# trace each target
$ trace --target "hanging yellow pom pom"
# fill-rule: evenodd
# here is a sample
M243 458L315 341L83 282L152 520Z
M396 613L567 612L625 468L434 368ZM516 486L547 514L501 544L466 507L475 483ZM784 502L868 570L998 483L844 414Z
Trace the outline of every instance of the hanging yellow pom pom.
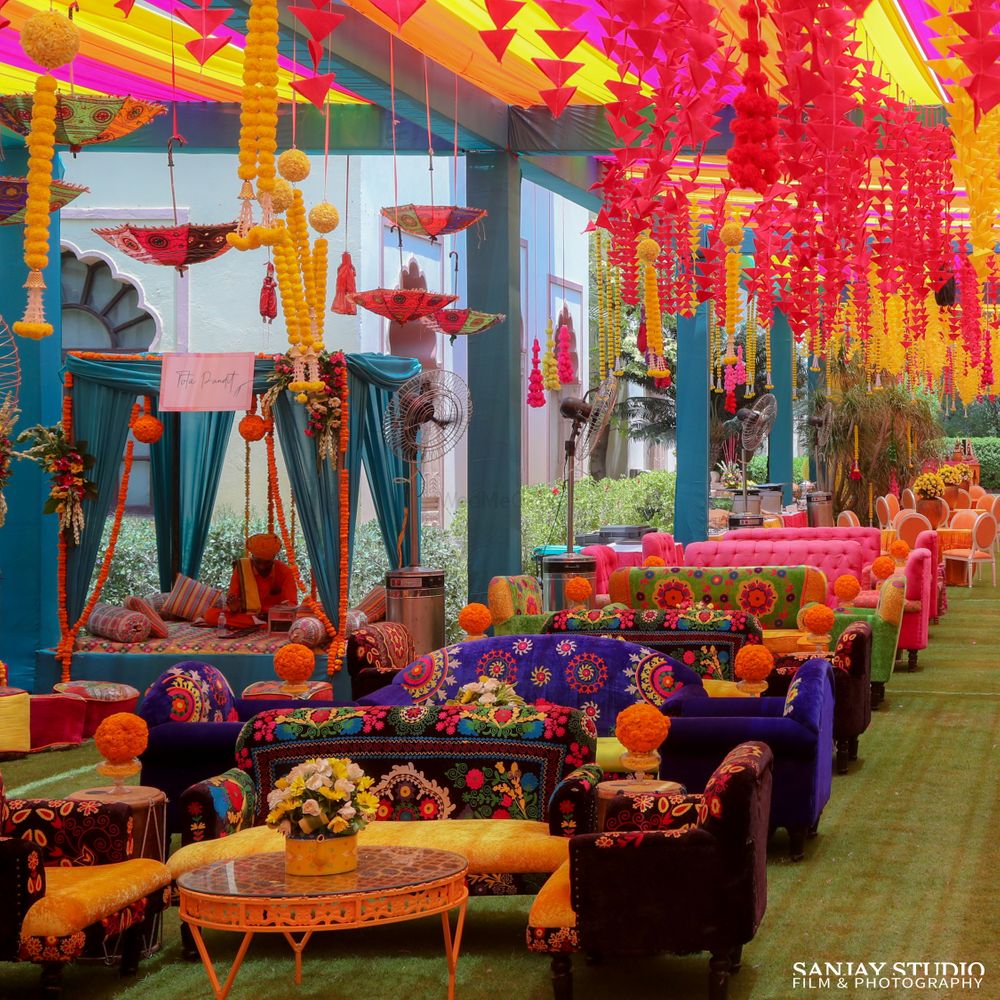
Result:
M316 232L324 234L331 232L336 229L339 224L339 213L336 207L328 202L321 202L311 209L308 217L309 223Z
M737 247L741 245L743 236L743 230L741 225L738 221L732 220L728 220L723 226L720 233L720 237L724 245L728 247Z
M282 178L290 182L299 182L307 178L310 172L310 163L307 155L301 151L293 148L282 152L278 158L278 171Z
M68 17L53 11L44 11L31 15L22 25L20 37L21 46L28 58L38 65L51 70L69 63L78 53L80 41L78 29Z
M271 194L271 199L272 211L276 214L282 214L291 206L293 198L293 189L287 180L280 178L276 178L274 184L274 188Z
M642 262L647 263L654 263L660 253L660 248L656 241L648 237L646 237L639 242L637 248L637 259Z

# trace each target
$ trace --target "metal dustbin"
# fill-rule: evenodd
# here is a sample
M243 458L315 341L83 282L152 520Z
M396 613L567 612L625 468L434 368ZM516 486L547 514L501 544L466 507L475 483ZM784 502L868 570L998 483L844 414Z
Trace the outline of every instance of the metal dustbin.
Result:
M825 491L813 491L807 495L807 515L809 527L834 527L833 502L833 494Z
M420 567L409 567L388 572L386 576L386 620L400 623L406 626L413 638L415 657L445 646L445 603L444 574L443 570Z
M591 586L591 594L586 603L587 608L594 608L596 588L596 561L595 557L579 554L564 553L544 556L542 567L542 590L544 611L551 612L562 610L574 603L566 600L564 591L566 582L573 577L583 577L588 580Z
M729 515L728 522L728 526L730 530L750 528L762 528L764 524L764 514L738 513L734 512Z

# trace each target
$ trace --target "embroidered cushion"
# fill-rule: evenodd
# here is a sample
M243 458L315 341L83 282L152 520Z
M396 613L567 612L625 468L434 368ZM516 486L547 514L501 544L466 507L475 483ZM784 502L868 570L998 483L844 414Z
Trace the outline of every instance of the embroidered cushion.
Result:
M125 602L125 607L130 610L144 615L150 620L150 635L159 638L167 638L169 634L165 623L156 609L145 599L135 596L128 596Z
M233 692L223 674L211 665L196 661L183 661L166 670L145 692L138 713L151 727L169 722L210 722L233 721L238 719Z
M203 616L205 611L212 607L221 596L221 591L217 589L198 582L181 574L177 575L174 586L163 607L163 613L173 615L184 620L193 621Z
M321 645L327 638L326 630L322 623L315 617L303 617L295 620L290 628L288 637L290 643L299 643L311 648Z
M151 623L145 615L132 611L99 602L92 612L86 626L89 634L124 643L140 642L145 640L150 636Z

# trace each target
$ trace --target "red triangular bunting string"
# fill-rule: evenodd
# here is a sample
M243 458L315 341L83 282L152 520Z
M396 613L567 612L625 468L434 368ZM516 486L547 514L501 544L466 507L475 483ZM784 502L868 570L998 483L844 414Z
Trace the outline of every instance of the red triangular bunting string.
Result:
M549 15L560 28L567 28L588 11L588 7L582 4L570 2L566 0L538 0L539 4Z
M131 12L136 0L116 0L114 6L122 11L126 19Z
M185 47L202 66L215 54L229 43L229 39L214 37L194 39L185 43Z
M561 59L565 59L586 37L586 32L582 30L552 29L539 29L536 33L556 56Z
M328 10L317 10L309 7L295 6L289 6L289 10L305 27L313 39L318 42L323 42L339 25L346 15Z
M584 63L534 57L531 59L541 71L553 84L555 88L562 88L566 81L578 71L583 68Z
M549 108L553 116L557 118L561 115L569 101L575 93L577 88L571 86L552 89L540 90L539 95Z
M206 38L214 32L233 12L232 8L204 10L176 5L175 10L177 16L202 37Z
M479 32L485 44L496 58L498 62L502 61L503 56L516 33L515 29L503 29L487 29Z
M492 21L498 29L504 28L509 22L525 5L524 0L486 0L486 8Z
M371 0L371 4L396 23L399 28L424 5L427 0Z
M333 72L291 82L291 87L322 111L327 94L331 88L335 77Z
M314 71L318 71L319 65L324 52L324 47L322 43L311 38L307 40L307 45L313 65Z

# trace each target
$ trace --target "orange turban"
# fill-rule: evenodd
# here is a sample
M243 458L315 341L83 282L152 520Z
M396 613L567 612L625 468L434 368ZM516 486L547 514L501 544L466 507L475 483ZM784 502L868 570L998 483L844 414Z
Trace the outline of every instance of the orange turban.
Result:
M274 560L281 549L282 544L278 536L272 533L259 533L251 536L247 539L246 548L251 557L267 561Z

